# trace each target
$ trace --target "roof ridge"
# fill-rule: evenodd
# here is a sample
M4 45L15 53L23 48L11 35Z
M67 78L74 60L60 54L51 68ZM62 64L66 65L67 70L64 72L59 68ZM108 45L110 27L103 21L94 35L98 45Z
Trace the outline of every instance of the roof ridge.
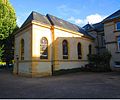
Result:
M39 22L44 24L51 25L49 20L46 16L35 11L32 11L25 21L22 25L21 27L23 27L27 24L31 22L33 20L39 21Z

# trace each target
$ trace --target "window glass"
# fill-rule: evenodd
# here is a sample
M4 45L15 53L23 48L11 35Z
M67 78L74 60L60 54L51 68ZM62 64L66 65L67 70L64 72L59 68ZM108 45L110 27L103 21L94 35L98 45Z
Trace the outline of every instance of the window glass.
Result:
M78 51L78 59L82 59L82 52L81 47L81 43L78 43L77 49Z
M120 51L120 35L117 40L118 46L118 51Z
M47 38L43 37L40 42L40 59L48 59L48 43Z
M24 60L24 39L21 39L21 60Z
M64 40L62 44L63 48L63 59L68 59L68 44L67 40Z
M117 22L116 25L116 30L120 30L120 22Z

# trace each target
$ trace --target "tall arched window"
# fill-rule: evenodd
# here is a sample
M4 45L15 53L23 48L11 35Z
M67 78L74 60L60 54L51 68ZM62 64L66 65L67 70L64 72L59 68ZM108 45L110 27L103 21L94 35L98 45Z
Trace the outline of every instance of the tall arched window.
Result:
M63 48L63 59L68 59L68 44L67 40L63 40L62 44Z
M77 47L78 55L78 59L82 59L82 52L81 43L78 43Z
M48 59L48 41L46 37L43 37L40 42L40 59Z
M90 43L89 48L89 54L92 54L92 45Z
M24 60L24 39L21 39L21 60Z

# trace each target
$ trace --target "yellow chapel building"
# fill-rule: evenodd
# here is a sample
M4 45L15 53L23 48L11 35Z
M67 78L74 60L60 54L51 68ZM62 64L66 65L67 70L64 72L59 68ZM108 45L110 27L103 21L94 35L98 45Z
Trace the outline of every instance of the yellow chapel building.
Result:
M56 17L52 15L48 14L46 16L33 11L26 20L21 27L17 32L15 36L15 42L14 59L15 61L13 70L14 74L17 74L25 76L35 77L50 76L55 71L61 70L62 69L66 69L79 68L88 64L87 55L90 54L95 53L94 42L94 37L92 36L82 28L76 25L59 18Z

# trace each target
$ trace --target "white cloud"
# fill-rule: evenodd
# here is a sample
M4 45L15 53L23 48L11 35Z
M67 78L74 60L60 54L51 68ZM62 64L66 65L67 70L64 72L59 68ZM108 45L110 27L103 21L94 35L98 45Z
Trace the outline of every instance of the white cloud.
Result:
M83 24L85 22L83 20L72 17L68 18L67 20L72 22L76 24Z
M70 21L81 26L82 26L88 23L92 24L97 23L103 20L106 16L105 16L98 14L91 14L93 15L88 15L85 19L81 19L73 17L68 18L68 21Z
M62 14L63 15L70 15L71 13L78 14L80 13L80 10L76 9L72 7L72 8L67 5L63 4L57 7L58 12Z
M101 15L97 14L93 14L95 15L90 15L86 17L86 21L92 24L102 21L106 16Z

